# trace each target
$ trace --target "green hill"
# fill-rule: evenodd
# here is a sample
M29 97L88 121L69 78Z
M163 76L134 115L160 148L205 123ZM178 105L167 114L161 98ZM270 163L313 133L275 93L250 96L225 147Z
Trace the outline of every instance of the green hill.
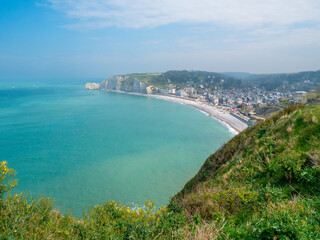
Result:
M281 108L281 107L273 105L264 105L260 107L258 107L255 111L257 116L258 115L260 117L267 118L273 114L274 113L282 109Z
M223 89L240 88L250 88L254 86L265 89L270 91L275 90L292 90L307 91L314 90L320 83L320 71L308 71L296 73L263 74L255 74L236 72L229 72L221 73L202 71L185 71L187 70L179 71L173 70L162 73L140 73L128 74L131 76L136 78L148 86L152 85L161 88L165 88L172 84L180 88L189 87L193 87L197 88L201 85L205 88L213 90L217 88Z
M320 119L319 92L314 92L309 96L307 105L291 105L277 113L267 120L247 129L233 138L208 158L196 176L187 183L180 193L173 197L168 206L156 210L151 202L146 202L145 206L139 210L134 210L112 201L85 211L82 218L78 219L69 214L64 215L53 210L53 201L45 197L32 198L24 194L11 193L15 183L13 170L8 168L6 162L0 163L0 239L320 239Z
M309 91L315 89L320 83L320 71L305 71L307 72L291 73L269 74L252 74L242 79L243 83L251 84L256 86L265 88L267 90L273 90L277 89L288 90L298 90Z
M129 74L136 78L147 85L147 86L152 85L157 87L164 88L171 84L175 85L180 88L187 87L193 87L198 88L199 85L202 84L204 88L208 88L213 90L217 87L226 88L224 89L233 88L237 88L242 87L242 81L228 76L213 72L199 71L168 71L164 73L152 74Z
M247 78L251 76L252 74L253 76L253 74L245 72L223 72L220 74L224 75L238 79L242 80Z

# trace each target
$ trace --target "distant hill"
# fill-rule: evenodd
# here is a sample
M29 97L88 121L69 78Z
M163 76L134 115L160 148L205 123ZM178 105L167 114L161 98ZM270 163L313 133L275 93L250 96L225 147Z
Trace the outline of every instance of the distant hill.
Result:
M221 73L201 71L177 71L174 70L163 73L159 73L151 74L147 73L143 74L130 74L128 75L136 78L148 86L151 85L163 88L167 87L171 84L175 85L179 88L190 87L194 87L199 88L200 84L204 88L208 88L212 90L219 88L227 89L234 88L248 88L256 86L268 90L288 90L309 91L314 89L320 85L320 71L313 71L294 73L266 74L254 74L243 72L227 72Z
M213 90L217 87L218 88L225 88L225 89L242 87L242 81L229 76L220 74L220 73L201 71L175 71L171 70L173 71L168 71L164 73L156 74L129 74L147 85L152 85L158 87L165 87L171 84L175 85L181 88L184 87L199 87L201 84L204 88L208 88Z
M294 73L267 74L255 74L249 75L241 80L245 83L259 87L263 87L267 90L283 89L292 90L298 90L309 91L315 88L320 85L320 70L318 71L313 71Z
M238 79L242 80L247 78L251 76L252 74L253 76L253 74L245 72L223 72L220 74L227 76Z

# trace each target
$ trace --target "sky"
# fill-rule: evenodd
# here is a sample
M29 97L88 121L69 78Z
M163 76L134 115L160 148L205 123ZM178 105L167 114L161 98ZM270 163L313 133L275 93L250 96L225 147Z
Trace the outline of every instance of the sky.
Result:
M269 73L320 70L320 0L314 0L0 0L0 79L61 78L104 78L111 75L138 72L163 72L169 70L201 70L219 72L236 72Z

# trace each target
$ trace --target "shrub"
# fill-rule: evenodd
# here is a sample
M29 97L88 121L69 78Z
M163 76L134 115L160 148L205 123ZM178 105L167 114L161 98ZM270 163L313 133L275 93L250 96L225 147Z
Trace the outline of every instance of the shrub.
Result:
M272 177L278 182L287 182L291 183L296 182L300 179L301 173L303 169L306 162L306 157L292 149L288 149L280 153L271 159L268 168L271 173L272 173Z
M182 202L182 206L193 216L197 216L197 214L202 218L206 220L213 220L220 221L223 219L241 219L243 214L248 214L253 211L259 206L258 200L258 193L252 190L247 187L239 187L233 186L226 189L212 189L211 192L209 191L197 194L191 194Z
M12 189L17 185L17 180L13 178L16 174L16 172L12 169L8 168L6 160L2 162L0 162L0 199L2 199L4 195Z
M305 200L294 199L293 201L286 200L276 203L272 203L268 204L267 208L262 213L261 219L254 219L255 223L253 223L255 226L252 234L259 239L289 239L287 240L296 239L319 239L320 235L320 229L319 227L320 221L318 213L312 207L308 206L308 202ZM318 215L315 219L315 214Z

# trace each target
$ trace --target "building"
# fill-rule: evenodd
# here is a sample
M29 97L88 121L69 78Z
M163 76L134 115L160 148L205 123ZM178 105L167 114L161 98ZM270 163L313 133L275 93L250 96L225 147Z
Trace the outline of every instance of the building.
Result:
M146 88L147 94L151 94L158 93L159 92L159 88L153 86L149 86Z

